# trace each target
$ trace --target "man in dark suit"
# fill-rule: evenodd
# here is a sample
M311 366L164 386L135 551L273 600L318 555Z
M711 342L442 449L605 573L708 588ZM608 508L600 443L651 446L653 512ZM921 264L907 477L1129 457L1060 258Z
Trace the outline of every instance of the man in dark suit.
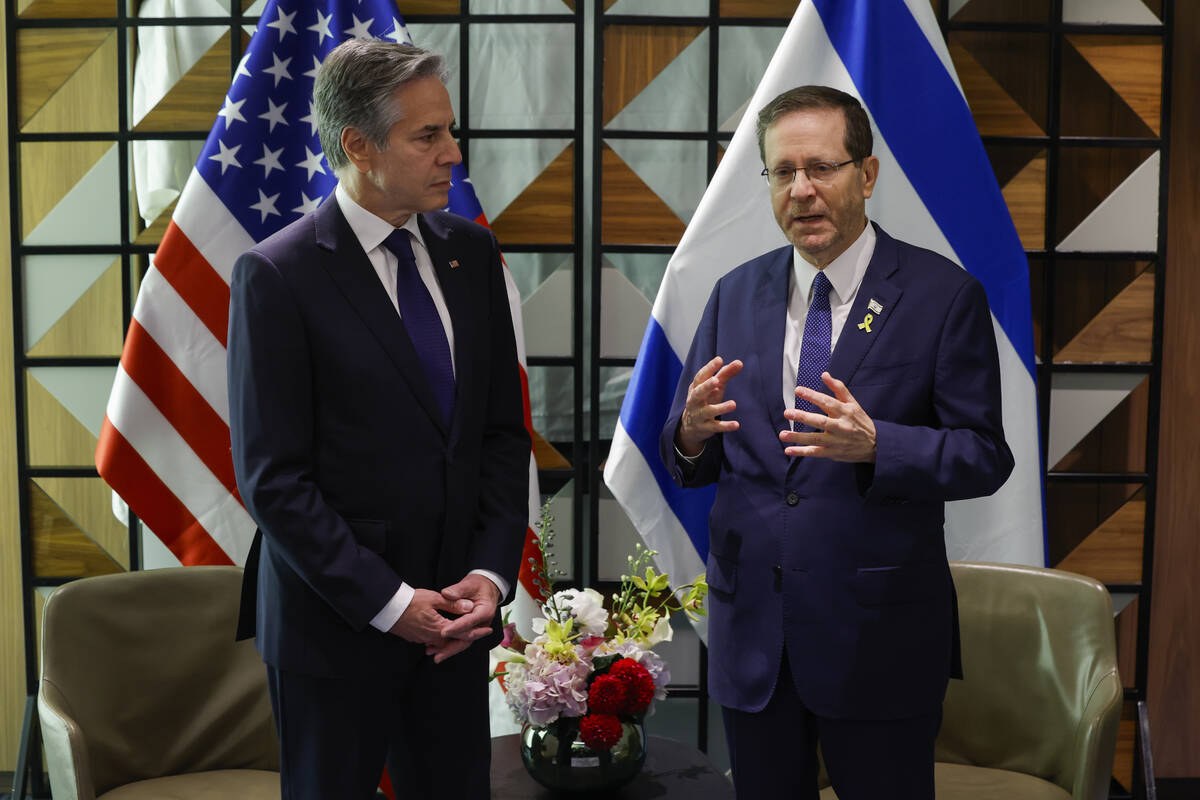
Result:
M944 501L992 494L1006 479L1014 464L1002 431L997 351L984 289L966 271L933 253L896 240L866 220L865 205L878 175L869 122L857 99L828 87L801 87L781 94L759 113L758 134L774 214L791 245L753 259L720 279L702 316L660 444L662 458L680 486L718 485L710 520L710 694L723 705L735 784L739 798L816 798L816 739L840 800L933 798L933 746L948 678L959 671L956 607L943 536Z
M514 585L527 523L529 450L514 337L497 243L487 229L438 209L446 206L452 166L460 162L441 58L412 46L352 39L328 54L314 88L319 137L340 185L319 209L260 243L237 260L232 281L228 358L232 447L239 492L259 528L246 573L244 617L266 664L280 742L284 798L372 798L385 764L401 797L487 798L490 748L487 700L487 649L498 634L495 611Z

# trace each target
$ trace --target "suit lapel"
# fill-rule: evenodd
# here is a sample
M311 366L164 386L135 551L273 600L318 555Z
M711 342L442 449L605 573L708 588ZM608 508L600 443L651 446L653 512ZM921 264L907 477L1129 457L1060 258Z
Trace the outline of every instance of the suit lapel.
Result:
M848 384L869 350L884 334L885 325L904 291L889 279L899 267L897 250L894 240L876 226L877 239L875 249L857 293L855 301L843 327L831 356L829 371L832 376Z
M410 338L360 243L342 213L332 192L316 214L316 239L318 246L330 253L325 260L326 269L345 297L354 312L361 318L400 373L418 402L438 428L445 434L446 426Z
M789 287L789 275L792 265L793 249L789 245L766 257L770 259L757 286L752 318L748 320L750 341L754 342L759 368L760 396L764 398L764 410L774 431L782 430L788 425L783 413L782 362Z

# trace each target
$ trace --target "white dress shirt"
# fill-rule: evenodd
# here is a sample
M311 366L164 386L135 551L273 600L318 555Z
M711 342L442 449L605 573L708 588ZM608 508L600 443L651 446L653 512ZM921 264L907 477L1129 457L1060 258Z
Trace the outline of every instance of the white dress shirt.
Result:
M398 258L382 243L394 229L391 224L357 204L339 183L334 191L340 209L367 256L392 304L399 314L397 291ZM410 232L413 245L413 252L419 274L430 294L443 325L454 366L454 332L451 318L429 254L417 223L417 215L413 213L401 227ZM398 621L413 599L416 590L403 582L393 597L369 623L378 630L386 632ZM488 570L478 569L469 573L483 575L496 585L502 598L508 594L508 583L498 575Z
M782 396L785 409L795 408L795 391L805 323L812 298L812 285L818 270L798 253L794 252L789 285L782 368ZM824 273L832 286L829 296L831 315L831 353L846 321L875 248L877 238L873 226L868 222L865 229L847 249L824 268Z

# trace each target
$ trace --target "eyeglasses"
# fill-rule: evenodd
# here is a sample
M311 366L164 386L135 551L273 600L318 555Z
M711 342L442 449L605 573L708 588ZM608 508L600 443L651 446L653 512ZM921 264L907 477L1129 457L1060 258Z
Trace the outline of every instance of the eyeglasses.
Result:
M778 189L791 185L795 178L797 172L803 171L810 182L825 185L831 184L836 178L840 167L859 161L861 159L850 159L841 163L825 162L815 162L802 167L780 166L768 169L764 168L760 174L765 177L772 188Z

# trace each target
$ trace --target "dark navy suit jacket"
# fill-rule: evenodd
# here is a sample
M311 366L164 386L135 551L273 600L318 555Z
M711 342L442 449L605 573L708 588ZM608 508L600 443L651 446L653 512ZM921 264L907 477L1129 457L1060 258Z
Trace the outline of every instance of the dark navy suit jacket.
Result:
M781 248L745 263L719 280L703 313L660 443L661 456L680 486L718 485L710 520L709 690L720 704L745 711L760 711L772 694L785 641L796 687L804 704L819 715L853 719L894 719L930 713L940 707L949 676L959 672L956 608L943 535L944 501L992 494L1006 479L1014 463L1002 431L1000 377L992 322L982 286L964 270L932 252L897 241L876 227L878 236L874 253L831 357L829 373L842 380L877 426L877 459L874 465L785 457L778 433L787 427L782 405L781 369L792 246ZM716 355L744 361L744 369L727 384L726 399L736 400L739 430L711 438L697 464L690 468L676 459L673 441L690 381L700 367Z
M423 649L368 625L405 581L415 588L442 589L477 568L492 570L514 586L527 524L530 439L523 423L523 405L512 324L497 244L489 231L458 216L439 212L421 215L419 224L454 323L457 396L452 420L444 422L403 324L333 196L317 210L255 246L237 260L232 277L228 356L232 450L239 493L259 529L246 571L240 635L256 634L257 646L267 664L303 674L338 677L390 672L423 656Z

